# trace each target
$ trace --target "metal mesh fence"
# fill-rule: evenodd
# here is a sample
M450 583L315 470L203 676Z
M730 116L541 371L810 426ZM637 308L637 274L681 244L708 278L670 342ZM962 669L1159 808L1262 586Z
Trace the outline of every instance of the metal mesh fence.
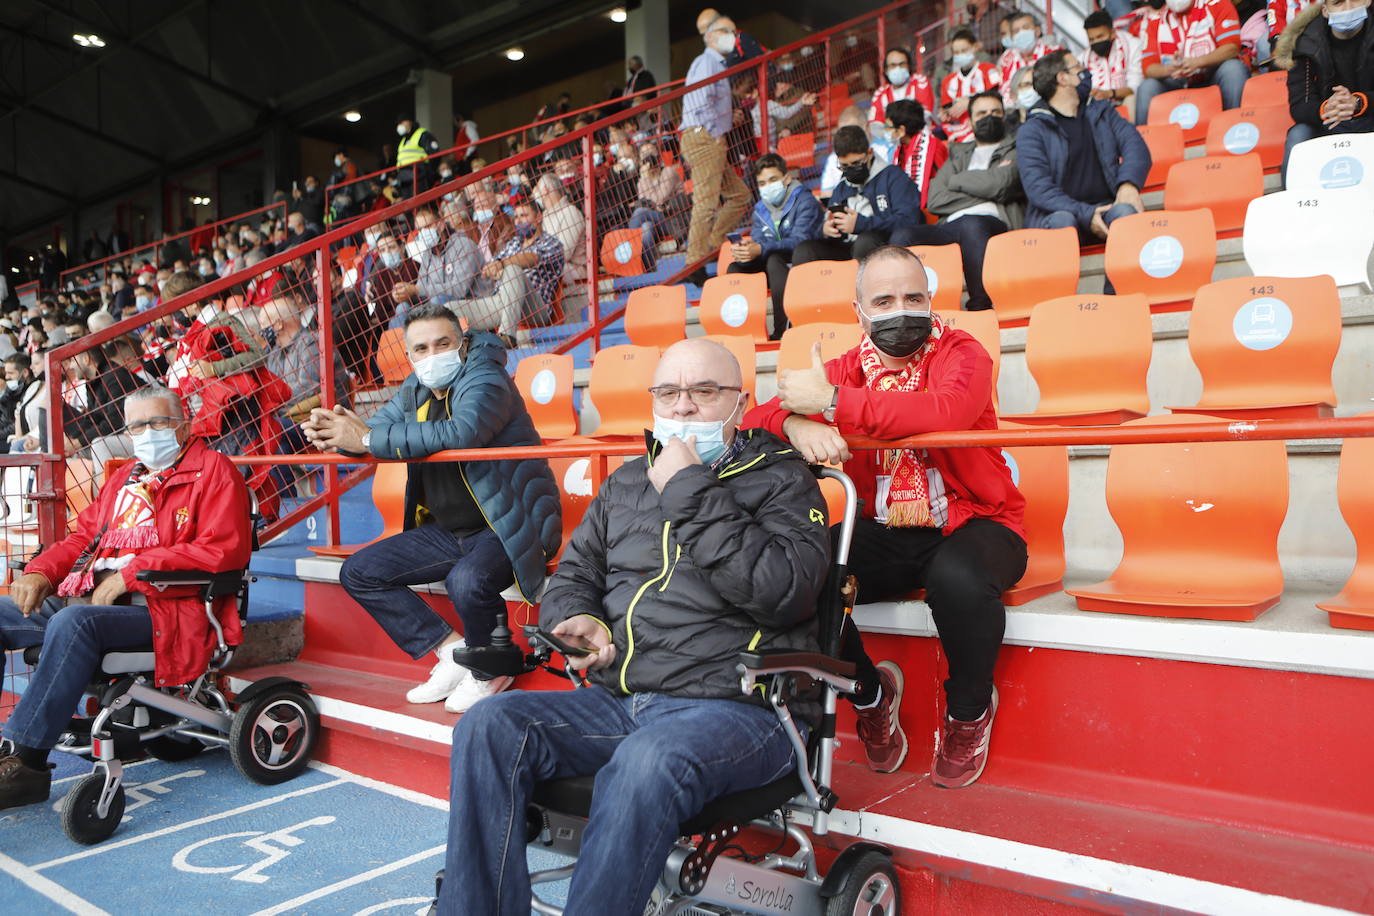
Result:
M10 583L24 561L36 551L39 540L40 458L35 457L6 456L0 464L0 548L4 555L4 565L0 572L0 594L8 595ZM30 672L22 657L22 651L3 653L3 675L0 679L0 723L7 719ZM72 499L80 501L82 493L71 494Z

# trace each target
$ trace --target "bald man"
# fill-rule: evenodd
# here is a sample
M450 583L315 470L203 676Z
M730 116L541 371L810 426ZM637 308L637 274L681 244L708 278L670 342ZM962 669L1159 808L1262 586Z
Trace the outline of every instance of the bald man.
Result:
M664 353L645 401L653 407L654 428L645 460L627 462L606 480L574 533L541 604L540 626L589 653L569 660L591 680L591 688L556 692L510 692L481 701L461 718L453 733L451 810L445 876L438 904L439 913L460 913L480 894L484 912L528 916L531 900L525 849L525 811L536 781L596 773L596 793L564 913L641 916L682 822L720 795L772 782L797 766L787 733L759 694L742 697L735 665L743 647L817 651L815 608L830 556L823 501L815 480L797 453L765 430L736 430L749 393L742 389L740 368L728 350L707 340L676 343ZM795 709L804 720L816 711Z
M704 36L709 26L720 17L719 11L711 8L706 8L701 11L697 17L696 26L699 34Z

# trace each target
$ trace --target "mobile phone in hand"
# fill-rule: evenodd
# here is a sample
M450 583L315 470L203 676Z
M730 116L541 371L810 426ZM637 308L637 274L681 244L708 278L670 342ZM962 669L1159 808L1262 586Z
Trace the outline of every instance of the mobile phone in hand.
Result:
M729 242L734 245L738 245L742 243L745 234L745 230L736 230L738 231L729 232L726 237Z

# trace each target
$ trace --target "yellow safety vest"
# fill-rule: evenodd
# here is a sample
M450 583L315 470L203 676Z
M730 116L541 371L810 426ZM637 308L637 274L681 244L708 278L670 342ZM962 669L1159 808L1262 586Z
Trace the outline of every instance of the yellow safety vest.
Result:
M426 159L428 155L420 144L420 138L424 132L422 128L416 128L399 146L397 152L397 167L405 167Z

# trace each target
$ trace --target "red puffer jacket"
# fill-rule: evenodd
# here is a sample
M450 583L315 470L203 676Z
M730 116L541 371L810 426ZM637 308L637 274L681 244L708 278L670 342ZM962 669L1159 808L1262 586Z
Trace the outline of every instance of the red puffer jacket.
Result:
M127 589L145 594L153 623L157 686L187 683L203 673L218 643L194 588L170 588L161 593L135 578L140 570L225 572L247 567L251 551L248 489L242 476L225 456L208 448L201 440L194 440L152 499L161 546L143 550L122 571ZM129 464L113 468L96 501L80 513L75 531L30 561L25 572L42 574L56 588L110 519L119 486L113 482L126 480ZM215 610L228 645L240 644L242 633L234 596L217 599Z
M894 439L931 432L998 428L992 400L991 357L968 332L947 328L929 362L921 392L879 392L867 389L857 347L826 363L827 379L841 388L834 423L842 435ZM1024 498L1015 485L1000 449L984 447L929 449L927 462L942 474L949 499L946 535L973 518L991 518L1024 537ZM864 504L864 516L873 519L880 450L857 451L843 469L853 479ZM782 424L791 414L780 407L777 397L745 414L743 427L760 426L783 438Z

